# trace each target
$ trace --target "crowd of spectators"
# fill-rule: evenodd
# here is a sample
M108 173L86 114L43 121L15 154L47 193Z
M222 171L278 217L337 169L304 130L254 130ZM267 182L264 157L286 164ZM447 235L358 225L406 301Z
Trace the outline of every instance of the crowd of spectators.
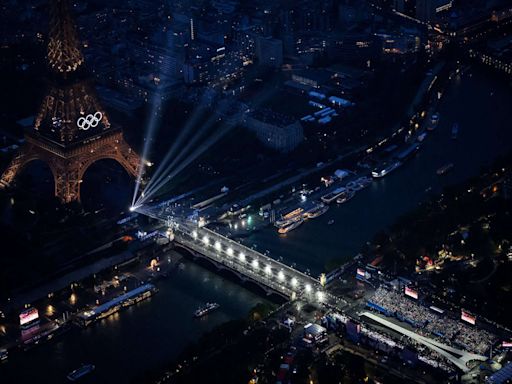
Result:
M451 318L447 315L442 315L416 302L395 290L387 289L383 287L379 287L369 301L385 309L389 313L402 320L407 321L416 327L419 334L430 337L434 337L445 343L462 348L470 352L485 355L488 350L497 340L496 336L483 329L463 323L461 320Z

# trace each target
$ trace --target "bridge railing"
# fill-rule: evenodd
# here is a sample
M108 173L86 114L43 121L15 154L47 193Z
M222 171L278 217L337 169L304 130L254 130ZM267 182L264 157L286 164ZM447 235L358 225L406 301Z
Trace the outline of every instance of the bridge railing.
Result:
M266 278L260 274L255 272L249 268L236 261L236 258L227 258L222 256L218 253L202 246L195 241L179 236L179 242L197 252L235 271L236 271L249 278L289 297L291 297L295 291L295 293L300 293L287 287L283 284L279 284L273 281L269 278Z

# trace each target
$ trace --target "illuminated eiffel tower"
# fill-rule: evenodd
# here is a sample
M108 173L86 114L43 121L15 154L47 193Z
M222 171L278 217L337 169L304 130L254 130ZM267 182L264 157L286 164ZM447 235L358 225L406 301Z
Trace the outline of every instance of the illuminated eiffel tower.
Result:
M50 73L48 91L42 102L33 127L24 133L26 142L13 159L0 179L0 188L12 185L16 176L33 160L41 160L47 163L52 171L55 183L55 195L64 203L80 200L80 185L84 174L88 167L98 160L107 158L116 160L135 178L139 172L140 158L125 141L120 128L112 126L105 112L98 101L93 88L87 79L84 64L84 57L81 51L67 0L51 0L50 9L50 27L47 51L47 59Z

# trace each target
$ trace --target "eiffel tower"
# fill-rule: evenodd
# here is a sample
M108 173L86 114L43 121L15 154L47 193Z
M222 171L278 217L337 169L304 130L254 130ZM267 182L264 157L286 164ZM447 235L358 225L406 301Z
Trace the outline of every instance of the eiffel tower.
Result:
M0 187L7 187L12 185L16 177L31 161L41 160L47 163L53 174L55 185L55 195L64 203L80 201L80 186L84 174L90 165L101 159L113 159L120 163L129 174L136 177L140 166L140 157L131 148L125 140L119 127L112 126L105 111L99 103L92 87L86 76L84 57L79 45L75 26L70 11L68 0L50 0L50 26L47 50L47 60L49 68L48 91L42 102L33 127L24 133L25 143L20 149L2 175L0 181Z

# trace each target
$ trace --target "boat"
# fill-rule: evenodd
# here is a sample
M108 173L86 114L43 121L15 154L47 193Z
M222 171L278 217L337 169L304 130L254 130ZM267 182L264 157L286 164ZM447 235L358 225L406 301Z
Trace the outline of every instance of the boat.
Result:
M373 182L372 178L365 176L363 176L356 180L356 182L361 188L362 189L366 188L371 185L372 181Z
M457 122L455 122L452 126L451 132L452 136L452 139L457 139L458 134L459 130L459 126Z
M199 307L194 313L194 317L198 318L202 317L211 312L219 308L221 306L217 303L213 302L208 302L203 306Z
M96 367L92 364L84 364L79 368L74 370L70 373L67 375L67 379L71 381L77 381L77 380L93 371Z
M403 162L408 159L415 155L418 152L419 148L419 144L415 143L415 144L409 146L404 150L400 152L396 155L397 160Z
M300 219L302 220L298 220L286 226L284 226L278 229L278 233L281 234L285 234L301 225L304 221L304 220Z
M445 174L453 168L454 164L453 163L450 163L446 164L441 167L436 171L437 175L443 175Z
M432 113L430 124L428 125L427 130L432 131L437 127L439 120L439 115L438 113L434 113L433 115Z
M336 201L339 205L348 201L355 196L355 192L352 190L348 190L338 197Z
M346 186L347 191L352 191L356 192L364 188L363 187L358 181L359 180L357 180L349 182Z
M321 197L321 199L323 202L328 204L336 200L337 197L347 189L343 187L338 187L340 188L337 188L333 191Z
M425 132L423 133L419 135L418 134L417 141L419 142L423 142L427 135L427 133Z
M281 227L286 226L302 218L304 214L304 209L301 207L299 207L283 215L282 215L280 220L276 220L274 224L275 224L276 227Z
M327 223L328 225L332 225L336 222L335 221L334 219L330 219Z
M75 320L78 324L85 327L96 321L103 319L121 310L121 309L135 304L150 297L158 291L156 287L153 284L147 283L123 294L113 299L93 308L79 313Z
M303 216L305 219L316 218L327 212L329 208L328 206L322 203L305 212Z
M395 161L390 164L388 164L381 168L377 168L372 171L372 176L375 178L380 178L385 176L391 172L396 169L401 165L401 161Z

